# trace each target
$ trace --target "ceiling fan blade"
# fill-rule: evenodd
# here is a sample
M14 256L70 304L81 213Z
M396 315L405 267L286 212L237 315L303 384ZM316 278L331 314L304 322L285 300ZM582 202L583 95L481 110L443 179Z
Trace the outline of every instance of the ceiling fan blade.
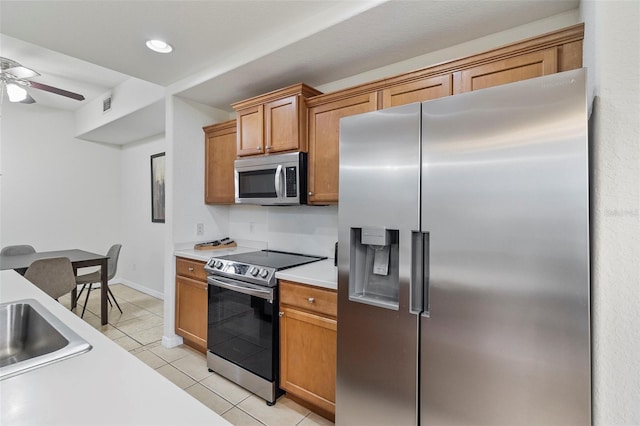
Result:
M8 74L12 77L18 79L27 79L35 77L40 75L39 73L31 69L21 66L17 66L5 69L4 68L4 73Z
M49 92L77 100L81 101L86 98L82 95L61 89L55 87L32 81L30 81L29 84L31 87Z

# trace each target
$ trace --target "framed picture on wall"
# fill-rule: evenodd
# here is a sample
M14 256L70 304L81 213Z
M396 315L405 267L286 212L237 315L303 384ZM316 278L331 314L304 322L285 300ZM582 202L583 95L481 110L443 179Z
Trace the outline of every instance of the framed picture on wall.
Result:
M151 156L151 204L152 222L163 223L165 222L165 152Z

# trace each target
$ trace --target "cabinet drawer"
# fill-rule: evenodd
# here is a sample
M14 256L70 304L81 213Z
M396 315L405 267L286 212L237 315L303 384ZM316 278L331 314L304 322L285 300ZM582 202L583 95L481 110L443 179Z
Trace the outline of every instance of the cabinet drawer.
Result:
M176 260L176 275L178 275L206 282L207 278L207 274L204 268L205 263L204 262L188 259L177 257Z
M309 311L334 317L337 317L337 294L333 291L304 285L281 280L279 284L280 292L280 303L296 307Z

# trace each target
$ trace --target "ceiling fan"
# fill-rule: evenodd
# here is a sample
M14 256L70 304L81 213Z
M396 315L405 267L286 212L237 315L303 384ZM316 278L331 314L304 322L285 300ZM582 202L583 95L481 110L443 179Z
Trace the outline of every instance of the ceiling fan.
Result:
M0 57L0 90L2 95L6 92L10 102L17 102L29 104L36 102L34 98L29 95L24 87L30 87L81 101L85 99L83 95L33 81L31 79L40 75L39 73L20 64L8 58Z

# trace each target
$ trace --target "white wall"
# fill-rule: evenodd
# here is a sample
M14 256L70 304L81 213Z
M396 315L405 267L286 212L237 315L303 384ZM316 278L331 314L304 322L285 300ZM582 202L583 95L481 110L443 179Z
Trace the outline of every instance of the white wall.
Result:
M173 239L176 244L202 241L228 233L228 208L224 206L208 206L204 204L204 136L203 127L209 125L229 120L229 113L173 96L173 113L168 119L171 123L171 130L167 132L172 136L173 155L171 159L174 172L173 186L173 206L174 222L172 223ZM196 223L203 223L205 231L203 236L196 235Z
M121 154L122 169L121 202L122 244L121 259L119 263L119 275L123 283L158 297L162 299L164 291L164 251L166 224L162 223L155 223L151 221L150 156L166 151L166 142L163 134L157 136L123 146Z
M250 242L265 242L264 248L257 243L256 247L333 257L338 227L337 206L302 206L272 207L240 205L230 207L229 232L232 238L241 244L245 241Z
M590 92L597 98L593 108L591 141L593 170L592 184L592 310L594 425L640 425L640 144L640 18L640 1L582 1L581 10L585 25L584 65L589 69Z
M123 245L114 282L122 282L157 297L162 297L164 289L164 246L165 224L151 223L150 210L150 155L165 151L165 137L160 136L124 146L88 142L74 137L75 129L74 113L35 105L13 104L5 101L2 107L1 133L0 246L15 244L31 244L39 251L77 248L104 254L112 244L119 243Z
M76 111L75 135L81 135L91 131L149 105L163 98L165 91L164 87L132 77L131 77L100 97L88 102ZM108 112L103 112L103 100L109 96L110 94L112 98L111 108Z
M191 245L196 241L203 241L219 235L228 233L228 206L206 206L204 202L204 126L228 120L230 118L227 112L185 100L175 96L167 96L166 101L166 133L167 139L166 180L166 223L169 227L165 236L164 267L164 322L163 345L170 347L182 343L182 338L175 334L175 260L173 253L176 247ZM203 223L205 231L203 236L196 235L196 223Z
M89 143L74 138L74 113L43 107L38 105L12 104L5 100L2 106L1 131L1 194L0 245L31 244L39 251L77 248L104 254L112 244L121 238L121 216L122 208L120 194L121 178L120 147Z

